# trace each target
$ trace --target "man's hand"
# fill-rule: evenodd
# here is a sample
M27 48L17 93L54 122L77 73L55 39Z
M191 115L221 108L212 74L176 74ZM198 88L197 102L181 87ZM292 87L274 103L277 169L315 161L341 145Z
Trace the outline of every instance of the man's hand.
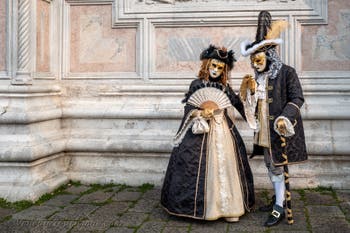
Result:
M243 101L245 101L246 100L247 90L249 88L252 95L255 93L256 87L256 83L252 75L248 74L243 77L240 88L240 95Z
M277 129L281 136L282 134L282 136L286 135L287 131L286 125L284 120L283 119L279 119L277 122Z
M248 81L248 88L250 89L251 95L254 95L256 90L256 86L257 86L255 79L250 75L249 74Z

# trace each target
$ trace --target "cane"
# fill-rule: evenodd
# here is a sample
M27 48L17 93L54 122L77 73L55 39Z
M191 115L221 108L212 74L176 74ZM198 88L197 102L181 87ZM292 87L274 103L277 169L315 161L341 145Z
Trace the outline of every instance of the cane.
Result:
M285 194L286 200L287 216L288 224L292 224L294 223L291 205L291 196L289 180L288 162L288 158L286 152L286 141L285 137L281 136L280 138L282 142L281 144L282 150L283 148L282 157L285 159L284 164L285 162L284 168L285 186L286 191Z

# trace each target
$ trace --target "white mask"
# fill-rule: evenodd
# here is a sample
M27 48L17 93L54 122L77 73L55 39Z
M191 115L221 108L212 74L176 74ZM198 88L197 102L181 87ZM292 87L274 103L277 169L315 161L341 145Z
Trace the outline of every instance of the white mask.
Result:
M220 77L224 70L226 64L223 62L216 59L212 59L210 62L209 67L209 73L212 78L216 78Z
M250 60L251 58L251 63L254 69L255 69L259 72L263 72L265 70L267 63L267 61L265 52L261 52L251 55Z

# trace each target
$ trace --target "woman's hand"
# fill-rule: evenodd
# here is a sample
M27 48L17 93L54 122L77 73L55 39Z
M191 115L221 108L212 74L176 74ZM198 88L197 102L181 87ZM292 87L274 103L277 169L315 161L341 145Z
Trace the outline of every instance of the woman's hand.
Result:
M197 117L201 116L201 114L202 110L201 110L196 109L192 112L191 117Z
M214 115L214 109L212 109L208 108L210 109L205 109L201 111L201 115L205 118L209 118L208 119L213 117Z

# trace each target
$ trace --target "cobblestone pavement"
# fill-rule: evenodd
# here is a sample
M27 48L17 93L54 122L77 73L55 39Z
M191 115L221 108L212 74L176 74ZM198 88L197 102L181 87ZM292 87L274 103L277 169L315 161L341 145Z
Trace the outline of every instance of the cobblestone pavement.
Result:
M20 203L4 203L0 209L0 232L95 232L118 233L151 233L155 232L170 233L201 233L260 232L275 233L279 232L300 233L312 232L319 233L328 233L332 232L343 233L350 232L350 190L334 190L327 188L322 188L307 190L292 190L293 212L295 221L294 225L288 225L286 219L277 226L266 228L262 226L268 214L256 210L241 217L239 223L228 223L223 220L211 221L202 221L170 216L159 206L160 189L147 184L139 187L130 187L123 185L87 186L74 183L63 186L60 191L41 199L37 202L24 207L18 207ZM256 190L256 207L266 203L271 195L271 190Z

